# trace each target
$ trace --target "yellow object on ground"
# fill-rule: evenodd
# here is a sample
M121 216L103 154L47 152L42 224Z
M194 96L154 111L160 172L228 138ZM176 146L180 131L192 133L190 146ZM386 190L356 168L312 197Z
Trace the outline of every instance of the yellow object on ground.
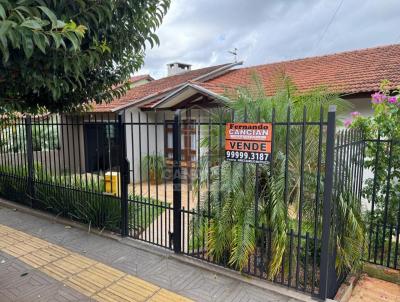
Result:
M109 302L118 301L179 301L185 302L191 300L138 278L68 250L59 246L17 230L0 224L0 251L8 254L55 279L62 282L67 286L96 301L105 301Z
M119 196L120 194L119 190L120 191L119 187L120 183L120 173L118 172L106 172L105 175L105 186L106 192L112 194L116 196Z

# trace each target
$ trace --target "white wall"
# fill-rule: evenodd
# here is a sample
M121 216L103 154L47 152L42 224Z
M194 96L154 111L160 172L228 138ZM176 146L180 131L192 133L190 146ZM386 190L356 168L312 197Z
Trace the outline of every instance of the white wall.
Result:
M166 125L172 127L172 123L174 118L174 111L158 111L157 113L153 111L142 111L137 108L128 108L125 112L127 147L127 157L130 163L130 182L138 183L140 180L141 160L148 154L153 155L157 154L163 156L164 156L165 145L167 141L172 142L172 131L168 140L165 136L166 134L164 123L164 117L166 121ZM200 113L201 121L208 121L208 112L200 109L192 109L190 112L190 119L197 121ZM181 120L187 119L186 111L181 109ZM143 181L147 179L147 172L142 173L142 179ZM202 129L201 136L207 135ZM149 124L147 127L146 123L148 119ZM140 127L138 124L140 115ZM194 143L197 144L197 136ZM156 121L158 125L153 125ZM198 130L196 126L196 136ZM197 151L197 145L195 147Z
M373 113L373 111L371 102L371 98L353 98L351 99L347 99L353 107L353 108L339 115L339 118L343 121L346 119L351 117L349 113L357 111L359 112L364 116L371 116Z
M373 115L373 111L371 102L371 98L354 98L352 99L348 99L348 100L353 106L353 108L347 112L338 116L343 121L348 118L351 118L350 112L357 111L363 116L366 117L371 116ZM373 177L373 172L369 169L364 169L363 172L363 185L365 185L366 180ZM362 198L362 205L364 209L369 209L371 208L371 204L364 198ZM340 126L337 130L344 129L344 126Z
M137 108L128 108L125 112L127 155L130 165L130 182L140 182L141 160L147 155L153 155L157 154L163 156L164 154L164 112L155 114L154 112L144 112ZM173 114L169 112L166 112L166 119L173 119ZM141 173L142 180L147 180L147 173ZM155 125L156 121L160 125ZM138 124L140 118L140 125ZM146 125L148 121L149 125Z

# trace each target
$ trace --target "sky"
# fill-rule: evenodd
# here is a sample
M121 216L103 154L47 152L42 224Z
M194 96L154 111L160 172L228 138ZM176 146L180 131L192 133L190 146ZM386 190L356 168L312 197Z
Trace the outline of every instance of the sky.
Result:
M144 67L136 74L148 73L157 78L165 77L167 72L166 63L177 61L192 64L192 69L235 61L229 50L238 49L238 61L244 61L244 66L250 66L345 51L391 44L400 43L400 0L172 0L171 6L161 26L156 32L160 39L160 46L147 50Z

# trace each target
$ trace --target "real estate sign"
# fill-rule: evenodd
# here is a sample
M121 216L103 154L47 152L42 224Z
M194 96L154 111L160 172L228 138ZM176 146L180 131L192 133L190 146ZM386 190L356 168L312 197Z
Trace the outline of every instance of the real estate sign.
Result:
M225 131L225 158L229 161L253 163L265 163L269 161L269 156L271 152L272 123L227 123Z

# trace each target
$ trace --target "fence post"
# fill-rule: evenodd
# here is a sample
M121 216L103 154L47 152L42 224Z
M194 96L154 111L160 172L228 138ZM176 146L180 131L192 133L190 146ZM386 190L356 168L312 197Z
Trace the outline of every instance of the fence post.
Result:
M120 194L121 202L121 236L124 237L128 236L129 232L129 225L128 220L129 222L128 207L128 197L129 175L129 162L127 158L126 149L126 142L125 119L125 113L123 112L118 115L118 127L120 151L120 161L119 159L120 165L120 190L121 196Z
M34 181L34 169L33 148L32 128L32 124L31 115L27 115L25 121L26 143L26 150L28 175L27 182L27 189L30 201L30 207L34 207L35 194Z
M173 241L174 253L181 253L181 120L180 111L179 109L175 111L173 127L173 237L172 235Z
M333 281L329 279L329 272L330 240L331 225L332 221L331 216L331 204L333 187L334 171L335 134L336 120L336 106L330 106L328 111L327 134L326 151L325 174L324 186L323 205L321 248L320 278L320 287L319 294L321 299L325 300L328 296L328 284Z

